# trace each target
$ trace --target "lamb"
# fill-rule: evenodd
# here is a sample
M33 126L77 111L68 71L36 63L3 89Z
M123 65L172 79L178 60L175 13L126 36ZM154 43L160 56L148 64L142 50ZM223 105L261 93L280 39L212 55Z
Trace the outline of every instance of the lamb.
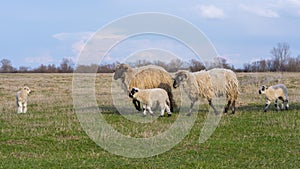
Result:
M28 86L24 86L21 90L17 92L16 97L17 109L17 113L26 113L27 111L27 106L28 96L31 92L30 88Z
M156 105L157 103L161 109L161 112L160 117L163 117L166 109L168 116L171 116L171 112L169 106L170 104L167 92L164 90L160 88L148 89L141 89L133 87L131 90L129 97L134 99L142 103L143 105L143 115L146 116L146 112L149 111L150 115L154 115L153 110L152 112L151 107Z
M211 78L207 71L203 70L198 72L192 73L188 71L184 70L179 70L175 75L173 86L175 88L180 87L178 86L182 85L184 90L188 95L188 96L191 101L190 109L188 114L186 115L191 115L193 108L195 102L199 100L200 96L201 98L205 98L208 100L209 104L217 115L217 111L212 103L212 99L214 96L213 87L211 82Z
M126 64L118 64L115 71L114 76L114 80L122 79L121 80L125 90L128 92L134 87L136 87L142 89L162 88L163 89L167 92L171 103L170 108L173 113L173 110L176 106L176 104L173 97L172 88L173 81L171 75L161 67L152 65L141 67L137 69L135 69ZM133 102L136 108L136 109L140 111L140 107L139 102L134 99L133 98Z
M276 111L279 111L278 100L279 98L282 102L282 110L284 109L288 110L289 106L288 101L288 91L285 85L283 84L279 84L272 86L268 87L264 85L261 86L259 90L259 94L262 94L266 95L266 103L264 108L264 112L267 112L267 110L272 100L275 100L275 105ZM284 107L284 103L286 104Z
M225 107L224 111L225 115L227 113L230 106L231 104L232 108L232 114L235 114L236 108L235 104L237 99L238 99L239 89L239 84L236 75L233 71L229 69L220 68L216 68L214 69L208 70L208 72L211 78L211 82L213 86L213 90L216 96L223 96L225 95L227 100L227 104Z

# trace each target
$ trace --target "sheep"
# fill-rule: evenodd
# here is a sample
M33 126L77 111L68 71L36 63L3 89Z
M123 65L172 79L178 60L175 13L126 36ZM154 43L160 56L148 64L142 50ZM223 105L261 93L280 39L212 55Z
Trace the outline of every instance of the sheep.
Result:
M159 88L149 89L143 89L135 88L136 87L132 88L130 94L129 92L129 97L134 99L137 100L143 104L143 115L146 116L146 112L149 111L150 115L154 115L153 111L150 108L156 104L158 104L161 109L161 112L160 117L163 117L164 115L165 109L167 112L169 117L172 114L169 107L170 103L167 92L163 89Z
M209 104L213 109L216 115L217 113L218 115L217 111L212 103L212 99L215 95L213 91L213 87L212 85L210 76L207 71L204 70L197 72L192 73L188 71L184 70L179 70L175 75L173 86L175 88L180 87L178 86L182 85L184 90L188 95L188 96L191 101L190 109L188 114L186 115L191 115L193 108L195 102L198 101L201 96L201 98L205 98L208 100Z
M261 86L259 90L259 94L264 94L266 97L266 103L264 108L264 112L267 112L267 110L272 100L275 100L275 105L276 111L279 111L278 100L279 98L282 102L282 109L284 109L288 110L289 106L288 101L288 92L287 87L283 84L279 84L275 85L268 87L264 85ZM284 102L286 104L284 107Z
M175 88L179 86L182 82L185 92L187 92L190 99L192 101L188 115L190 115L194 104L200 97L208 99L209 104L217 115L217 111L212 103L212 98L216 96L218 97L226 95L227 100L227 104L224 109L224 113L227 113L230 105L232 102L232 114L234 114L236 109L235 107L235 103L238 97L238 81L234 72L227 69L216 68L208 71L204 70L197 72L192 73L184 70L179 71L175 75L173 86Z
M31 92L30 88L27 86L25 86L21 88L21 90L16 93L16 97L17 109L17 113L26 113L27 111L27 106L28 96Z
M235 114L236 108L235 104L237 99L238 99L239 89L239 84L236 75L233 71L229 69L219 68L215 68L207 71L209 74L211 78L211 82L213 87L213 90L216 96L226 96L227 104L225 107L224 111L225 115L227 113L230 106L231 104L232 110L232 114Z
M122 79L121 80L125 91L130 92L130 91L133 87L137 87L141 89L161 88L165 90L168 94L171 103L170 108L173 113L174 108L176 108L176 104L173 97L172 88L173 81L171 75L161 67L152 65L141 67L137 69L135 69L126 64L122 63L124 64L118 64L115 71L114 76L114 80ZM134 99L133 100L133 104L135 105L136 109L140 111L140 107L139 102Z

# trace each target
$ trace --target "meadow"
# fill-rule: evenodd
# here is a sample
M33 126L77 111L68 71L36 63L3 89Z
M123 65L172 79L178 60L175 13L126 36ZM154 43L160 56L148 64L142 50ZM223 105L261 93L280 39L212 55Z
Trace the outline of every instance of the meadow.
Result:
M207 141L201 144L199 142L199 136L207 115L208 106L202 100L200 111L196 113L196 121L188 135L182 141L165 153L146 158L128 158L111 154L91 140L81 126L73 107L72 92L72 82L73 74L1 74L0 95L0 168L299 168L300 162L300 73L237 73L240 85L240 92L236 114L223 116L215 131ZM113 105L113 101L110 94L112 79L112 74L97 74L95 84L97 102L107 122L124 135L135 137L150 137L166 130L175 121L178 116L176 112L170 117L159 118L151 123L139 123L135 124L123 116L142 116L137 111L127 115L121 115ZM258 94L259 85L271 85L277 83L285 83L289 90L290 110L277 112L276 113L273 102L268 112L262 113L265 101L264 97ZM34 91L29 97L28 114L16 114L16 107L15 94L21 86L18 84L26 84Z

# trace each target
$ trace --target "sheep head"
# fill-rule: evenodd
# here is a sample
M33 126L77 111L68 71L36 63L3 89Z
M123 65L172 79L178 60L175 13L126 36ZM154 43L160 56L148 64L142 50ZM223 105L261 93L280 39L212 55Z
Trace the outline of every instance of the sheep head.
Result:
M181 83L185 82L188 78L188 72L186 71L180 71L175 74L175 78L172 80L174 80L173 85L174 89L175 88L179 87Z
M28 86L24 86L22 89L22 91L28 95L32 92L31 91L29 87Z
M130 67L128 66L130 65L124 64L118 64L116 67L116 69L114 75L114 80L116 80L120 78L123 78L125 73L126 72L128 71Z
M129 97L132 98L133 98L134 94L138 92L140 90L137 88L132 88L129 94Z
M265 85L262 85L259 90L259 94L264 94L267 88Z

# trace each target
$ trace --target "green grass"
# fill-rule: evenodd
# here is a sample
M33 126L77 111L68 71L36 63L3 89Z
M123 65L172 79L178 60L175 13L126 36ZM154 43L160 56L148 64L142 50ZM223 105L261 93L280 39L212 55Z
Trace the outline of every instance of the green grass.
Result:
M197 116L196 122L188 135L178 144L167 152L147 158L134 159L115 155L106 151L92 141L82 129L76 115L73 111L72 101L70 94L71 77L58 75L53 77L61 80L63 85L54 85L51 81L45 86L40 87L36 86L35 92L31 97L28 114L15 114L14 99L14 91L2 92L9 101L1 101L3 107L0 111L0 168L300 168L300 117L299 113L300 103L296 102L291 103L291 109L287 111L276 112L272 106L267 113L262 113L263 105L258 99L256 103L239 106L235 115L223 116L217 128L211 137L204 144L199 144L199 138L206 116L205 110L208 106L203 106ZM124 134L136 137L145 137L144 133L156 134L165 130L174 122L179 113L175 113L172 117L160 118L151 123L141 123L135 124L115 112L114 108L105 101L106 110L103 116L114 127ZM53 91L52 96L45 98L44 94L46 90ZM12 84L2 84L1 88L8 89ZM6 75L11 82L16 75ZM125 116L141 116L141 114L129 114ZM250 99L241 98L245 103ZM61 95L57 90L64 91ZM53 89L52 86L59 86ZM38 93L39 89L43 93Z

